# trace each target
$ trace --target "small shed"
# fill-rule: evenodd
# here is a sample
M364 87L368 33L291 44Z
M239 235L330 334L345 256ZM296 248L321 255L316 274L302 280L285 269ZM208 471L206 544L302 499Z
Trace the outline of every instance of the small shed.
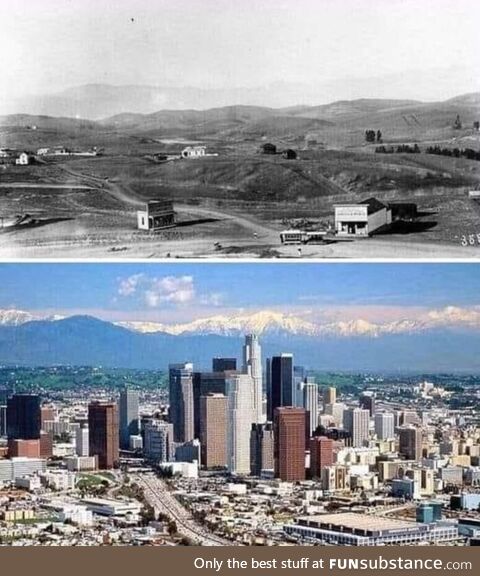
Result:
M283 152L282 154L285 159L292 160L296 160L298 155L296 151L292 149L288 149L284 151Z
M417 204L413 203L388 203L388 207L389 207L392 213L392 221L412 221L418 217L418 211Z
M277 148L274 144L270 143L266 143L262 145L261 150L263 154L269 155L273 155L277 154Z
M157 200L155 201L149 201L143 210L137 212L137 226L139 230L144 230L153 231L168 228L175 226L175 214L172 200Z

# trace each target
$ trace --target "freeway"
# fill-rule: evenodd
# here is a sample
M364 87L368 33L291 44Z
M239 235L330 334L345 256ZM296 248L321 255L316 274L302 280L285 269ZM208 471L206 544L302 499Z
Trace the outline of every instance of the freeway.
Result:
M205 546L220 546L235 545L235 543L215 535L208 531L202 526L196 523L189 513L170 493L164 482L152 474L134 476L133 480L143 489L146 500L153 507L157 513L163 513L176 523L178 532L184 536L189 538L197 544Z

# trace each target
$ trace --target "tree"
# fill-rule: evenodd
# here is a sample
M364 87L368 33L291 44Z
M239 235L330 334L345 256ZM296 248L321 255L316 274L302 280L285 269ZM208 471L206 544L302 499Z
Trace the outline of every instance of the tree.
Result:
M176 522L173 520L169 522L168 527L168 532L170 536L172 536L178 533L178 530Z
M142 509L141 513L142 523L147 526L150 522L155 521L156 517L154 508L150 505L145 503Z
M376 137L377 142L382 142L382 132L379 130L377 130Z
M462 129L462 123L459 114L458 113L454 124L454 129L456 129L458 130Z
M474 120L473 127L476 131L480 131L480 121L475 121Z

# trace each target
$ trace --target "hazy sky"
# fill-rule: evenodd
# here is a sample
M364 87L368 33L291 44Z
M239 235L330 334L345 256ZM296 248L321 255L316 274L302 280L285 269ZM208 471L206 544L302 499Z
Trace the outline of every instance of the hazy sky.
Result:
M287 264L239 263L163 264L25 264L0 264L0 309L17 309L68 315L89 314L113 321L134 320L169 322L186 322L219 314L237 314L241 312L272 310L298 314L308 319L339 321L360 319L383 322L405 319L417 319L433 312L437 315L427 320L445 325L457 323L480 326L480 267L475 264ZM275 268L275 281L272 283L272 268ZM448 310L452 306L460 308L456 311Z
M354 77L402 76L405 72L424 71L429 74L428 87L422 87L422 97L429 88L433 99L438 95L433 78L452 73L451 95L479 88L478 79L480 44L480 2L476 0L121 0L0 0L0 52L3 65L0 80L0 97L7 98L35 93L51 92L87 83L137 84L212 87L253 87L281 81L313 85Z

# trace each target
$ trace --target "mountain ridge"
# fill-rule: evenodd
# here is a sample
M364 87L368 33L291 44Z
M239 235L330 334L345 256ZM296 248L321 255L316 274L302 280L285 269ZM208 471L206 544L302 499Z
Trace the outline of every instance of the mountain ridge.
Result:
M74 316L59 320L43 320L31 321L18 325L0 326L0 365L37 366L70 365L127 368L166 369L170 363L192 361L198 369L211 369L211 359L217 356L240 357L244 338L239 336L203 335L173 335L160 332L145 334L89 316ZM480 331L466 329L451 331L432 329L428 333L388 334L378 337L317 338L300 335L265 334L261 339L263 358L289 351L294 354L296 363L312 368L331 370L392 370L413 369L427 371L480 372Z

